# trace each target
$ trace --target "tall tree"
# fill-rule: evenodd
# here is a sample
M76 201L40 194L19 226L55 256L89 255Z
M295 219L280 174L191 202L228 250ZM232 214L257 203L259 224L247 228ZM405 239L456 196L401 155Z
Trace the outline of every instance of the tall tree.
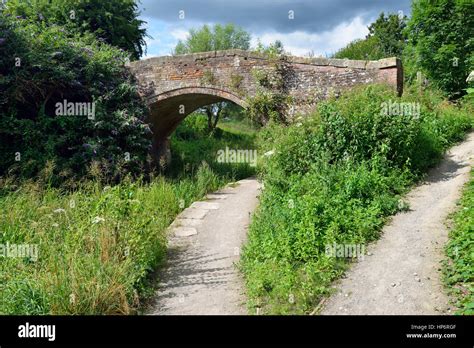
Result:
M369 25L369 33L365 39L354 40L345 47L338 51L334 56L337 58L360 59L367 59L374 60L383 58L396 56L400 57L406 44L406 35L404 31L406 24L407 17L396 14L388 14L387 16L382 12L379 16L376 21Z
M174 54L183 54L232 49L238 49L249 50L251 35L241 28L231 24L223 25L217 24L212 27L205 25L198 29L191 29L186 40L178 42L174 50ZM228 102L219 102L212 105L206 106L202 108L208 118L208 125L209 131L214 130L217 124L223 109L227 107Z
M404 32L406 25L407 17L396 14L389 14L387 16L382 12L376 21L368 26L369 32L368 37L374 37L376 40L381 53L384 57L401 56L406 43L406 36Z
M92 32L100 39L112 45L120 48L130 53L132 59L139 59L144 52L146 31L143 27L144 21L138 19L139 14L137 0L13 0L9 0L6 4L5 13L52 25L56 24L81 33L86 32Z
M466 79L470 71L474 69L474 15L474 2L463 0L442 0L438 1L424 0L414 0L412 4L412 16L408 24L407 30L416 61L416 66L426 74L429 80L453 97L461 96L467 86Z
M205 25L198 29L191 29L187 38L185 41L178 41L173 54L182 54L232 49L239 49L248 50L250 46L250 34L241 28L232 24L223 25L217 24L212 27Z

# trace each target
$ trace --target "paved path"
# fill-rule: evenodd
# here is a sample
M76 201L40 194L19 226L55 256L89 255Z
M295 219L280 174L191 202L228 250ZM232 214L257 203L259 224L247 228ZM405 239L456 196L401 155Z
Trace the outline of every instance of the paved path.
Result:
M407 197L410 207L410 211L397 214L384 229L381 239L367 248L371 256L366 255L364 259L353 265L346 278L341 280L337 286L337 292L327 302L320 314L447 314L451 312L440 278L440 262L444 257L443 249L448 237L448 230L445 225L449 213L455 209L463 184L469 180L469 172L474 156L474 133L471 133L466 141L450 150L441 164L430 173L425 183L414 189Z
M246 314L243 281L234 263L239 261L240 248L246 240L247 230L250 220L250 214L256 209L260 185L256 179L240 180L234 188L229 186L222 190L208 196L206 201L194 203L180 214L170 228L170 234L168 264L160 276L161 281L155 302L151 309L149 314L165 314L169 315L182 314Z

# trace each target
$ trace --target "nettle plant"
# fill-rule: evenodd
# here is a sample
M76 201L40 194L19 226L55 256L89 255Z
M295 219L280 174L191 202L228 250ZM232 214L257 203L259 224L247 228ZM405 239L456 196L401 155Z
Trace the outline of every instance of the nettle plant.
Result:
M248 104L247 112L251 120L262 127L272 121L279 123L288 123L288 107L292 99L288 94L286 82L291 73L290 67L285 56L270 57L270 66L266 69L254 69L252 72L253 77L257 84L257 89L255 95L247 100Z
M146 107L137 92L133 79L125 65L129 58L126 52L99 41L91 34L71 34L62 27L36 23L4 16L0 20L0 88L1 92L0 105L0 174L8 172L27 177L36 175L48 161L54 162L56 173L66 177L84 174L92 163L100 163L103 177L116 178L128 173L140 173L142 168L147 165L147 158L151 144L151 131L145 121ZM85 106L88 113L76 112ZM21 154L20 161L16 155Z

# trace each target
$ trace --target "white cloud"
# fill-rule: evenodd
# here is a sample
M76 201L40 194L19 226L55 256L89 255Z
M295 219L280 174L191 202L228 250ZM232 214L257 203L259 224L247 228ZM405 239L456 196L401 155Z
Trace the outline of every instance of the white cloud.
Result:
M314 34L301 31L297 31L290 33L267 32L260 35L254 35L252 42L252 46L256 46L258 38L265 45L272 43L276 40L279 40L284 44L285 50L296 56L303 56L312 50L317 55L325 56L334 53L339 49L343 47L353 40L365 37L368 33L367 27L370 23L364 23L360 16L355 18L350 22L343 22L332 29L318 34Z
M188 30L180 29L175 29L170 31L170 35L175 39L185 41L188 36Z
M305 56L312 50L316 56L324 56L329 55L348 44L352 40L365 37L368 33L367 27L371 21L365 23L360 15L349 22L343 22L330 30L319 33L311 33L303 31L296 31L289 33L281 33L274 31L264 31L260 33L252 33L252 38L251 45L255 48L258 38L265 45L272 43L276 40L282 41L286 51L297 56ZM203 23L189 23L185 26L180 27L162 22L150 20L149 32L154 39L147 39L148 52L144 58L156 56L170 55L179 40L184 40L188 37L189 29L193 27L200 27Z

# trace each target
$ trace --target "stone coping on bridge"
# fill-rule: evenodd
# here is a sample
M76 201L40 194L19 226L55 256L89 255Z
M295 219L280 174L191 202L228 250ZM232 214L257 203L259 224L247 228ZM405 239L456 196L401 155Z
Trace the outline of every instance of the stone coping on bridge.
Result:
M358 60L342 59L318 57L310 58L294 56L286 56L287 61L293 63L320 66L331 66L345 68L370 70L371 69L381 69L397 67L401 62L399 58L395 57L386 58L374 61L370 60ZM137 61L131 63L131 65L165 64L174 61L195 61L219 57L233 57L237 56L245 59L249 58L266 60L270 58L267 55L256 52L237 49L231 49L233 50L213 51L207 52L169 56L153 57Z

